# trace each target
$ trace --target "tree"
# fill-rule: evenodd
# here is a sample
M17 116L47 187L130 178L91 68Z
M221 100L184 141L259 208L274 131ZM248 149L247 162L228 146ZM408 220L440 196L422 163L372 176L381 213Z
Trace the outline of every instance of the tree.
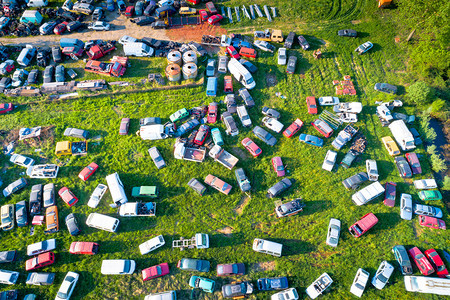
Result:
M450 178L449 176L445 176L444 178L443 185L442 189L445 190L450 190Z
M419 81L411 85L408 89L408 98L413 102L420 105L421 104L429 103L433 99L434 93L433 89L424 82L423 81Z

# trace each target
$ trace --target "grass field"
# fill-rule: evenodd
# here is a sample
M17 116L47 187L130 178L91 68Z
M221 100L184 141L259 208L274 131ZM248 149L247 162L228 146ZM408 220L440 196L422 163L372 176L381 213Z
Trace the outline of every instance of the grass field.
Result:
M296 287L305 299L304 289L325 271L334 279L331 290L322 299L350 299L349 289L358 268L364 268L373 276L381 261L387 260L397 268L385 289L379 291L368 284L364 298L372 299L439 299L435 296L405 293L402 275L390 249L398 243L410 247L445 249L449 243L449 233L419 227L417 217L410 221L401 220L399 214L399 193L411 193L415 201L419 201L411 180L403 180L399 176L392 159L382 145L381 137L391 134L387 128L383 128L375 115L375 101L395 98L373 91L375 82L387 82L400 86L400 99L405 95L405 88L413 78L406 72L404 51L393 41L396 35L395 10L378 11L375 1L315 1L303 4L278 0L269 3L278 7L280 16L272 25L263 19L223 25L232 32L250 32L255 28L282 28L286 34L290 29L304 34L314 49L321 48L325 57L315 61L311 51L291 50L299 59L295 76L286 75L285 68L277 65L275 56L263 53L253 61L259 69L256 78L257 86L251 92L257 106L249 110L253 125L260 125L262 106L272 106L281 112L281 122L287 126L297 117L306 122L300 133L318 134L309 124L316 118L307 114L305 100L308 95L323 96L334 95L333 80L342 80L343 75L350 75L357 86L357 96L342 96L340 101L361 101L365 105L357 124L369 141L365 154L348 170L340 168L331 173L321 169L323 159L336 133L320 148L298 143L298 134L289 140L275 133L278 142L275 147L268 147L254 137L250 130L239 125L239 137L225 137L225 148L240 159L238 166L244 168L252 183L251 197L247 198L239 190L233 173L209 158L202 164L173 159L173 139L153 142L143 141L133 133L138 130L138 118L157 115L167 121L170 114L183 107L189 108L222 100L223 95L213 99L205 96L205 87L159 92L122 94L114 97L87 97L55 103L25 104L38 99L17 99L22 104L15 113L0 117L0 128L14 132L22 127L53 126L47 139L34 146L18 142L16 152L33 157L39 162L58 162L53 150L56 142L64 140L63 131L67 126L88 129L95 138L91 143L89 156L60 158L64 165L54 183L59 187L67 186L80 198L79 203L70 209L58 198L61 232L46 236L43 226L35 227L35 234L30 237L30 226L1 233L0 250L19 249L19 261L1 268L22 272L16 287L21 294L34 293L41 299L52 299L67 271L79 272L81 276L72 299L140 299L152 292L176 289L180 299L189 299L190 291L188 281L192 273L176 269L176 262L183 257L203 258L212 261L212 271L202 276L217 279L218 290L213 295L202 293L198 299L222 299L219 286L237 280L252 280L255 284L258 278L274 276L288 276L290 286ZM156 218L122 218L118 232L114 234L90 228L84 225L88 214L95 211L117 217L116 210L109 207L111 198L108 192L97 209L86 207L89 196L98 183L105 183L105 176L114 172L119 173L129 196L133 186L156 185L160 188ZM355 206L351 201L351 193L340 184L342 180L365 169L364 161L369 158L377 160L381 182L397 181L397 200L395 208L384 207L381 198L361 207ZM41 271L57 273L54 285L47 287L25 286L26 245L49 238L57 238L56 263ZM265 197L266 190L279 180L271 167L271 157L280 155L288 169L288 177L296 179L295 186L282 195L287 199L302 197L307 205L302 214L278 220L273 213L274 201ZM192 176L202 180L210 173L233 185L231 195L225 196L210 188L203 198L186 186ZM137 271L132 276L104 276L100 274L101 260L124 258L137 260ZM211 249L180 251L169 246L174 238L193 236L197 231L210 234ZM374 212L380 221L370 232L357 240L346 231L348 227L368 212ZM252 252L251 245L254 238L263 238L284 244L283 257L277 258ZM100 243L100 253L95 256L78 256L67 253L72 241L95 241ZM216 278L215 264L241 262L246 264L247 274L239 277ZM170 263L171 275L143 283L140 270L163 262ZM342 234L337 249L324 244L330 217L342 220ZM3 187L23 175L24 169L11 165L3 154L1 158ZM124 78L133 81L153 70L162 72L163 60L139 61L137 65L146 67L146 71L133 69ZM145 256L139 253L138 245L159 234L164 235L166 246ZM70 212L75 213L84 232L75 238L68 234L63 219ZM254 160L239 143L245 137L251 137L263 150L262 156ZM157 146L169 166L158 171L146 152L152 146ZM100 165L99 171L85 184L76 175L93 160ZM41 180L29 180L28 188L4 200L2 204L28 200L31 185L45 182ZM355 39L338 38L336 30L348 27L356 29L362 36ZM121 117L132 118L129 136L118 136L118 128ZM352 51L367 39L374 43L374 48L366 55L358 56ZM423 155L421 159L424 174L413 179L430 178L431 172L423 148L419 147L416 152ZM249 299L269 299L271 292L253 294ZM413 106L406 105L398 111L409 114L418 113ZM348 147L338 153L338 162L344 157ZM286 95L286 100L275 96L276 91ZM242 3L233 0L224 4L231 6ZM274 86L268 86L268 79L277 81ZM225 127L220 122L217 126L224 133ZM36 148L42 149L43 155L37 156ZM234 81L235 92L241 86ZM431 203L443 209L442 203ZM264 5L270 1L257 1ZM449 221L446 212L443 220Z

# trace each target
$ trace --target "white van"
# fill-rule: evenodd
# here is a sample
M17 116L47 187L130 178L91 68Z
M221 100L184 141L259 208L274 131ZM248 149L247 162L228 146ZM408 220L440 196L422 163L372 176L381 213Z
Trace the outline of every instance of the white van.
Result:
M101 273L105 275L124 275L133 274L135 270L136 264L134 260L121 259L118 259L114 260L103 260L102 263L101 269Z
M240 119L242 124L244 127L248 127L252 126L252 122L247 111L245 106L243 105L237 107L237 113Z
M124 54L127 56L150 57L154 54L154 49L144 43L140 42L134 42L132 43L127 43L123 45Z
M129 202L125 193L123 184L120 179L118 174L117 172L106 176L106 178L107 184L113 200L114 204L110 206L116 207L127 202Z
M48 4L48 0L29 0L27 4L28 7L40 7L47 6Z
M6 284L11 285L15 284L19 276L19 272L12 271L6 270L0 270L0 283L2 284Z
M17 59L17 63L20 65L25 67L29 65L31 61L34 57L36 54L36 48L31 45L28 44L20 53Z
M154 294L150 294L146 296L145 296L144 300L176 300L176 292L174 291L165 291L167 292L162 292Z
M86 221L86 224L90 227L91 227L111 232L115 232L117 229L120 222L119 219L105 215L97 213L91 213L88 217Z
M240 82L245 88L249 89L253 89L256 85L256 84L251 74L239 61L234 58L231 58L228 64L228 68L231 73L232 73L236 80Z
M156 249L165 245L165 241L162 235L159 235L139 245L139 248L142 255L144 255Z
M253 250L257 252L268 254L278 257L280 257L282 253L282 249L283 245L281 244L266 240L262 239L254 239L253 244Z
M169 136L165 133L165 129L164 125L160 124L153 124L155 125L151 125L141 126L139 132L138 130L138 135L144 140L156 140L165 139Z

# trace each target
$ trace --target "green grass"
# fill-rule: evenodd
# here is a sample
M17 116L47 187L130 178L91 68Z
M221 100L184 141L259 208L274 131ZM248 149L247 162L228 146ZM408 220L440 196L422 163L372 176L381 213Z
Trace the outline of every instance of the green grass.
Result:
M306 122L300 133L318 134L309 124L316 118L306 113L305 97L334 95L333 80L341 80L343 75L351 75L357 86L358 95L339 97L344 101L363 101L364 107L357 124L370 143L366 152L349 170L339 169L331 174L321 169L323 159L336 133L320 148L298 143L298 135L290 139L274 134L279 141L275 147L266 146L239 124L239 137L225 137L225 148L240 158L238 166L244 168L253 186L250 200L244 202L232 172L208 158L203 164L173 159L173 139L151 142L142 140L134 134L138 129L138 118L157 115L167 121L170 114L183 107L192 107L223 99L223 94L216 98L205 97L205 87L159 92L121 94L113 97L87 97L55 103L25 104L40 99L12 99L16 103L23 103L15 113L0 117L0 125L3 130L17 130L22 127L55 125L52 137L39 143L45 157L39 158L32 147L21 142L17 144L17 153L31 156L39 162L56 162L55 142L65 140L62 134L66 127L77 127L89 130L93 136L102 136L101 141L90 143L90 154L86 157L69 157L55 182L58 188L66 185L81 199L76 206L69 208L58 198L61 232L46 236L41 225L31 237L29 227L2 232L0 250L19 249L19 261L1 268L21 271L20 283L12 287L19 289L22 296L32 292L45 299L53 299L66 272L76 270L81 276L72 299L140 299L152 292L176 289L180 299L188 299L190 293L188 283L191 273L178 270L175 263L184 256L211 260L213 271L203 276L217 279L218 287L235 279L256 281L259 277L288 276L290 285L302 293L322 272L328 272L334 280L331 290L323 299L350 299L349 289L358 268L363 268L373 275L382 260L388 260L397 268L387 287L380 292L368 284L365 294L366 299L439 299L435 296L405 293L403 279L391 251L393 245L417 246L424 250L429 248L444 249L449 243L449 233L419 227L417 218L410 222L399 218L399 193L412 193L415 201L419 201L411 182L400 178L392 159L383 147L380 138L391 133L382 127L374 114L376 101L394 99L373 90L375 82L387 82L403 86L408 84L411 78L406 72L404 52L394 41L396 24L390 20L395 11L378 11L375 1L329 1L301 2L274 1L282 16L300 16L287 25L280 17L271 24L262 19L224 25L232 31L251 31L250 26L260 29L268 26L305 34L314 49L321 47L325 58L315 61L311 51L291 50L299 59L296 75L287 76L284 67L277 66L275 56L263 53L254 61L259 70L255 78L258 85L251 92L257 106L249 110L254 125L259 125L262 115L259 109L266 104L282 112L281 122L287 126L297 117ZM96 210L86 206L90 194L98 183L105 183L104 176L118 171L129 196L133 186L156 185L160 188L156 218L122 218L118 232L114 234L90 228L85 225L87 215L94 211L116 216L116 210L110 208L111 198L108 192ZM379 198L362 207L355 206L351 201L352 192L345 190L340 181L364 169L364 159L377 159L381 182L394 181L398 183L396 208L385 207ZM41 271L57 273L54 285L47 287L25 286L26 245L48 238L57 238L57 263ZM272 169L270 159L276 155L281 156L288 169L288 177L297 179L294 187L282 195L288 199L301 196L306 204L305 212L293 217L276 220L273 212L275 202L264 197L267 189L279 180ZM193 177L203 180L209 172L233 185L232 194L225 196L209 188L206 196L200 197L185 185ZM133 276L101 276L100 271L101 259L125 258L137 260L137 270ZM163 72L164 59L132 59L132 72L127 71L125 80L136 82L149 72ZM197 232L209 233L212 247L206 250L172 250L170 246L173 239L192 236ZM346 229L367 212L374 212L380 221L370 232L358 239L352 238ZM253 238L266 238L284 244L283 256L279 259L251 251ZM214 269L217 263L245 262L248 271L247 275L234 278L216 278ZM72 241L95 241L100 243L100 253L94 257L70 255L67 250ZM170 262L171 275L143 283L140 274L141 269L163 262ZM329 218L339 218L343 225L339 246L334 249L324 244ZM140 255L137 245L161 233L168 245L145 256ZM1 156L3 187L19 177L25 169L9 164L5 156ZM71 212L75 213L84 232L78 237L70 237L62 219ZM239 143L245 137L252 137L263 150L261 158L253 159ZM169 167L157 171L146 150L157 145ZM77 178L78 172L92 161L99 163L99 170L86 184ZM29 187L5 200L1 204L28 200L31 185L45 182L41 180L29 180ZM353 28L363 33L363 37L352 39L337 38L336 31L344 27ZM118 128L121 117L132 117L129 136L118 136ZM374 49L363 56L353 55L355 47L368 40L375 44ZM424 174L413 179L430 177L431 173L424 149L419 147ZM277 84L271 88L266 85L266 75L276 76ZM201 299L222 299L220 290L211 295L201 294ZM249 299L268 299L271 293L255 293ZM418 113L413 106L405 105L399 112ZM262 270L256 264L265 262L274 269ZM219 232L226 227L233 229L229 236ZM338 162L342 159L348 147L338 153ZM362 23L351 25L350 20L362 18ZM287 99L276 98L275 92L281 92ZM103 78L89 73L86 79ZM238 1L232 1L224 4L231 7ZM224 126L220 122L218 126L224 135ZM235 92L241 86L234 81ZM241 215L235 211L238 207L242 208ZM431 203L442 208L443 203ZM81 62L72 66L81 68ZM220 79L219 90L224 89ZM1 290L12 288L4 285Z

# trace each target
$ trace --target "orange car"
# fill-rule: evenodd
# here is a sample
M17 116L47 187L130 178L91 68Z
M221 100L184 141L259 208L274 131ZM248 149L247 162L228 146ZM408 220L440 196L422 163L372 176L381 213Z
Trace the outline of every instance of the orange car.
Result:
M205 183L214 188L220 192L226 194L224 195L228 195L230 192L232 188L233 187L219 178L213 175L209 174L210 175L207 175L204 181Z
M59 231L58 211L57 207L58 206L54 205L49 207L46 209L46 229L45 233L54 233Z

